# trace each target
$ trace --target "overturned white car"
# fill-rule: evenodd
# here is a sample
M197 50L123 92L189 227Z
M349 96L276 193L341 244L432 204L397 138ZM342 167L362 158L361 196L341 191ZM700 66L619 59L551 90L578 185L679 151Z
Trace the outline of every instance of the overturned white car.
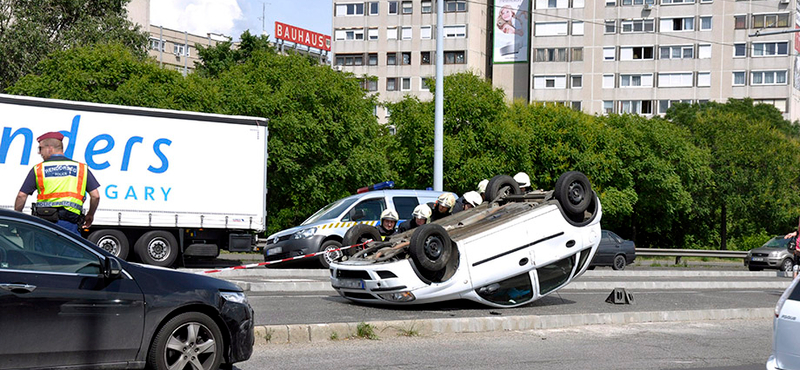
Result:
M584 272L596 251L600 240L601 205L586 176L578 171L561 174L553 191L537 190L521 195L518 185L510 176L503 175L492 178L486 189L487 199L494 200L394 236L382 242L376 228L365 225L355 225L345 236L344 245L357 244L370 239L375 240L343 260L334 261L330 266L332 286L345 298L358 302L373 304L418 304L457 299L468 299L496 307L513 307L529 303L559 289Z

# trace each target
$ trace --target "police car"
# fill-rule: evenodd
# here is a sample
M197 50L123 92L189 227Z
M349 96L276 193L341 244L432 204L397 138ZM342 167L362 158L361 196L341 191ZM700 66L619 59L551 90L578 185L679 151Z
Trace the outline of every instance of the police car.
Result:
M558 180L555 189L550 191L537 190L521 195L517 182L507 175L495 176L486 187L486 197L492 201L391 237L388 241L374 241L366 244L366 249L331 262L331 285L344 298L361 303L398 305L417 304L457 299L468 299L493 307L513 307L529 303L560 289L585 272L597 249L601 235L601 205L586 176L578 171L564 173ZM364 235L349 234L345 244L375 237L368 228L363 228Z
M264 261L272 261L340 248L346 231L356 224L365 224L374 226L378 224L380 214L386 209L395 210L401 220L409 219L413 210L417 205L435 201L442 192L423 190L412 190L390 189L394 184L388 181L359 189L357 194L333 202L320 209L299 226L281 231L268 236L264 252ZM319 262L324 268L328 268L331 259L342 256L341 251L321 254L317 257Z

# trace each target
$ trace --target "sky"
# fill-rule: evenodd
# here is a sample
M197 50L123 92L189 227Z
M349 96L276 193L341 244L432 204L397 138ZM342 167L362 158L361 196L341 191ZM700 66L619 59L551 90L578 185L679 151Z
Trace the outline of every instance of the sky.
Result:
M274 40L274 22L276 21L331 36L332 20L332 0L150 0L150 16L152 25L174 29L200 35L211 33L219 33L232 37L235 42L244 31L249 29L251 34L258 35L262 33L262 28ZM262 13L264 20L262 26Z

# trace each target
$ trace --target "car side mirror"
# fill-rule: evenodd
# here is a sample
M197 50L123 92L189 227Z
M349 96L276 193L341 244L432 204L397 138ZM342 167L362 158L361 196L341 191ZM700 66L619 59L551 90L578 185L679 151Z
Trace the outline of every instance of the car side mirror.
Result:
M110 279L114 279L118 278L121 274L122 269L119 261L115 258L111 257L107 257L104 262L104 274L105 278Z

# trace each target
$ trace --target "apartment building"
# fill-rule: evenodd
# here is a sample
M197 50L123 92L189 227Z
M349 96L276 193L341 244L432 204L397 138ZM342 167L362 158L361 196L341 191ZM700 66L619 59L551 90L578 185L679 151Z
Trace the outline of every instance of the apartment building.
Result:
M423 100L434 99L429 87L435 74L436 48L436 13L435 2L430 0L375 1L333 0L333 65L336 69L351 72L358 76L373 76L364 80L364 89L379 95L381 101L399 101L406 95L414 95ZM483 76L490 66L487 51L489 42L486 27L488 7L480 1L470 0L444 0L444 73L449 74L469 70ZM389 113L384 107L375 107L375 113L381 123L387 123Z
M784 33L754 37L750 34L792 30L796 25L793 0L765 0L753 1L717 0L445 0L445 74L466 70L488 77L511 98L561 103L588 113L635 113L645 115L663 114L675 102L726 101L730 98L750 97L758 102L776 105L788 120L800 119L800 74L793 65L800 66L799 43L791 44L797 33ZM433 98L426 86L427 79L435 74L435 0L370 1L334 0L334 18L333 67L378 79L365 80L365 89L379 94L382 101L396 101L409 93L424 100ZM387 113L378 108L376 115L384 123ZM513 18L515 29L503 23L504 18Z
M219 43L227 41L232 41L230 37L220 34L209 33L204 36L171 29L160 26L149 25L150 35L148 50L148 54L156 59L163 67L177 70L181 72L185 75L194 70L194 61L200 62L198 51L195 45L198 44L205 46L215 46Z

